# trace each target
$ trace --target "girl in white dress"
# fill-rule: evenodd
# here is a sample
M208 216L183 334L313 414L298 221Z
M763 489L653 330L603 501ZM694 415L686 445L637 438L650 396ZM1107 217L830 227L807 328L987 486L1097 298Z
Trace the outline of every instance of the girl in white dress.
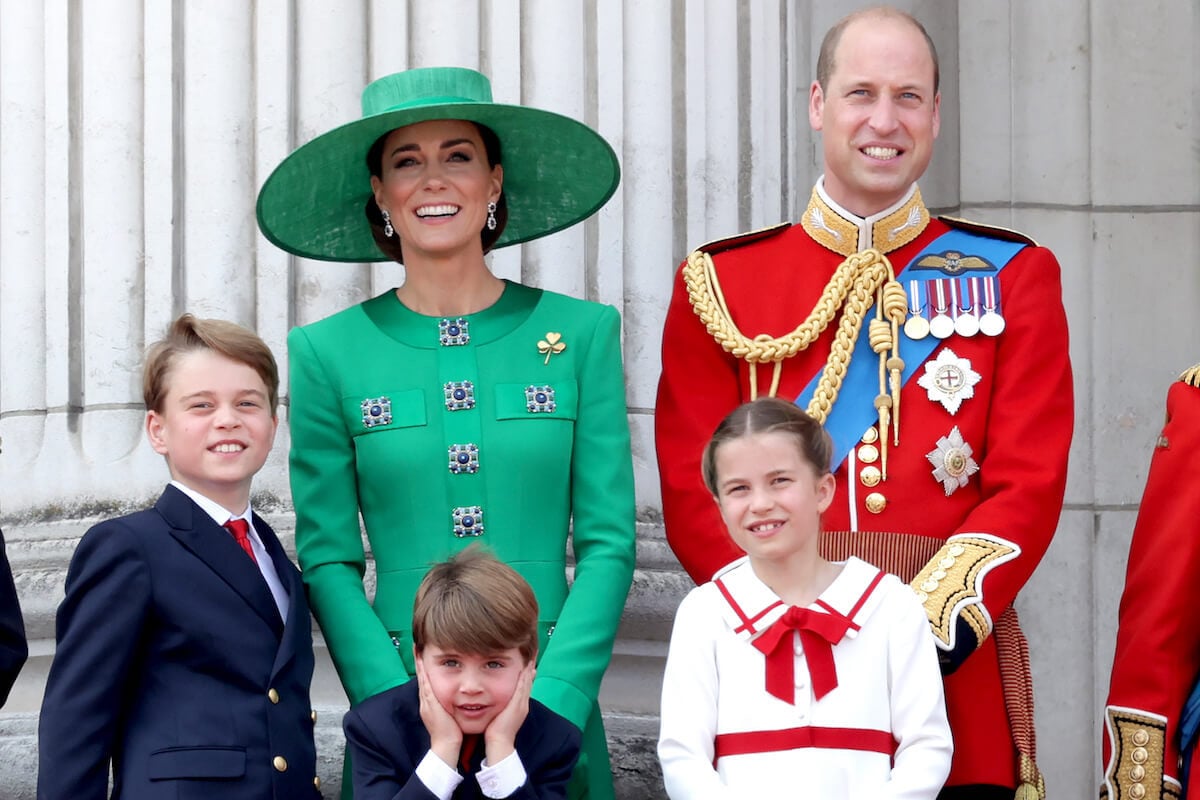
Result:
M819 552L820 516L834 498L835 482L829 467L832 445L823 428L792 402L766 397L737 407L717 428L703 455L702 470L732 539L747 554L689 593L677 610L664 679L658 749L668 795L675 800L709 800L777 797L880 800L934 800L949 773L952 749L935 646L926 616L913 591L896 577L858 559L830 563Z

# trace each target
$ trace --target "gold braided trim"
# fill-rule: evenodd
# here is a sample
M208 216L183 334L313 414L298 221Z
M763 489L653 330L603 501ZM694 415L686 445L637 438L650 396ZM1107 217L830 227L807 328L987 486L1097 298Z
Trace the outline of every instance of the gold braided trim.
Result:
M1017 556L1020 552L1017 546L995 538L976 535L954 537L948 540L929 563L916 575L911 584L924 606L936 637L943 648L952 650L956 617L962 614L981 642L991 631L991 622L983 603L982 581L987 572L996 566Z
M1105 783L1110 800L1158 800L1162 798L1179 796L1179 784L1164 773L1166 718L1159 715L1128 708L1108 706L1106 710L1106 729L1111 751L1109 762L1106 766Z
M878 220L873 224L871 244L885 253L894 251L914 240L924 231L930 220L928 211L924 204L919 188L915 188L908 202L890 214Z
M811 238L829 250L847 257L859 251L864 226L871 226L865 244L886 254L914 241L925 229L931 219L918 187L914 187L907 200L890 213L873 221L857 217L848 218L830 205L814 186L809 203L801 217L801 225Z
M750 363L750 397L757 398L757 365L764 362L775 365L769 396L777 394L783 361L810 347L841 312L834 342L807 412L823 425L838 394L869 307L876 305L876 319L868 325L871 345L880 358L880 393L875 402L879 414L881 438L885 439L894 407L898 419L899 379L904 365L899 356L899 329L907 313L907 297L895 277L890 261L875 249L851 255L838 266L808 318L789 334L776 338L764 333L749 338L734 323L721 289L713 259L708 253L698 249L688 256L682 272L691 305L711 336L729 353Z
M1196 388L1200 388L1200 363L1184 371L1179 377L1179 381L1186 383L1191 386Z

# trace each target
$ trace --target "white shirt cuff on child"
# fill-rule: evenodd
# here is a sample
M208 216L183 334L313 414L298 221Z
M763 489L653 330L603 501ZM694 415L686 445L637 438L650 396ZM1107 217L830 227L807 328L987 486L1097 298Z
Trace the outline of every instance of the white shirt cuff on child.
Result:
M488 764L486 759L482 762L480 771L476 774L476 778L484 796L491 798L505 798L509 797L526 782L527 774L518 753L514 751L494 766Z
M426 788L441 800L450 800L455 790L463 780L462 776L453 768L448 765L430 749L418 765L415 771L416 776Z

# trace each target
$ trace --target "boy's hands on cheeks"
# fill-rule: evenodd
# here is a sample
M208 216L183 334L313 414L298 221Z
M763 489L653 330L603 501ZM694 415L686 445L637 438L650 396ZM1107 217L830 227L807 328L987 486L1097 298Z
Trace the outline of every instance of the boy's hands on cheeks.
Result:
M419 712L423 723L430 736L430 750L452 769L456 769L461 749L463 734L457 723L448 710L444 708L436 697L425 670L422 659L418 656L415 660L419 691Z
M503 710L493 719L484 732L486 758L489 765L496 765L515 750L515 736L527 717L532 685L536 671L533 661L529 660L522 669L511 697Z

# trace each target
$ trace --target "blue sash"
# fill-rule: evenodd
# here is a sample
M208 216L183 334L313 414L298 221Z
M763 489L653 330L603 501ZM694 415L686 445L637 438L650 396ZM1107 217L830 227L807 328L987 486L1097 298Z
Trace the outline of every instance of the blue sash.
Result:
M860 402L861 398L874 398L879 394L878 371L878 356L871 348L866 329L869 319L864 319L863 328L858 336L838 398L855 398L856 402L835 402L824 425L834 444L831 468L836 470L865 431L877 420L877 412L872 403ZM898 280L930 280L959 275L936 267L916 267L917 262L928 255L940 255L950 251L976 256L990 263L994 269L974 269L967 275L983 277L997 275L1026 244L987 237L954 228L938 237L921 250L897 276ZM901 386L905 385L943 340L930 336L917 340L909 338L901 331L901 356L906 364L901 376ZM807 408L815 392L821 376L820 369L795 401L802 408Z
M1186 797L1190 780L1191 752L1196 745L1200 728L1200 681L1197 681L1185 703L1180 719L1178 735L1180 740L1179 749L1182 760L1182 766L1180 778L1182 786L1181 797Z

